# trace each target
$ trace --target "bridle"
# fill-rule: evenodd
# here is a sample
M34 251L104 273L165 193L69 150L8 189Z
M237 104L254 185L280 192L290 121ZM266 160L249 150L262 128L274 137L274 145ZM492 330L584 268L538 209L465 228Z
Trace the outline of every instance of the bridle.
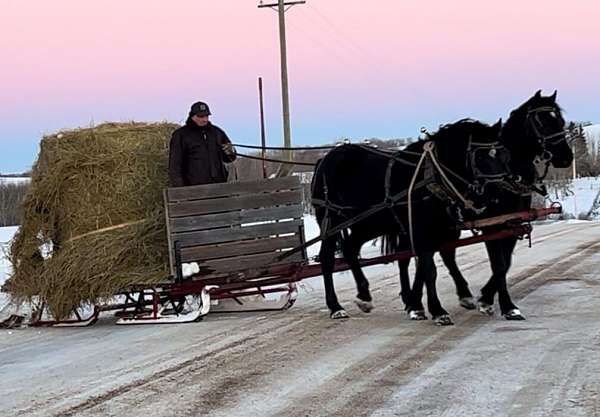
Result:
M564 127L564 121L558 108L553 106L541 106L539 107L528 110L525 120L526 125L529 125L537 140L541 148L541 153L536 156L536 162L543 163L546 165L544 176L544 178L547 173L550 162L553 156L552 152L548 149L548 145L556 145L565 139L566 131L562 129L554 133L547 135L543 134L541 131L543 124L539 116L542 113L554 113Z

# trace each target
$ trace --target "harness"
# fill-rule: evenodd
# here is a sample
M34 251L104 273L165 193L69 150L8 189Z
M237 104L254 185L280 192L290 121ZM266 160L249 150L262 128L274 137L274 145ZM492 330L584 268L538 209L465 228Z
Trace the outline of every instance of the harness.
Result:
M558 116L564 125L564 121L559 110L553 106L542 106L528 110L526 117L526 126L529 125L537 140L542 150L541 154L536 156L535 163L540 163L544 164L544 169L543 174L539 174L536 168L536 183L540 183L544 180L548 173L550 164L553 154L547 148L547 144L556 145L565 139L565 131L561 130L552 134L544 135L540 130L543 124L539 117L539 113L554 112ZM531 187L533 191L535 191L545 196L547 193L543 184L540 189L534 183Z
M488 183L495 183L503 181L509 171L508 168L508 164L509 156L508 151L503 144L499 141L489 143L473 142L471 137L467 149L466 168L472 172L475 178L484 178L484 186ZM490 173L482 171L476 162L477 155L482 153L487 154L493 158L502 158L505 165L506 172Z
M279 256L278 260L283 259L313 244L327 239L378 212L385 209L389 209L403 234L406 234L405 227L394 209L399 206L408 205L408 224L411 247L414 252L413 221L413 193L417 190L425 188L431 193L418 201L424 201L434 196L441 199L445 199L454 205L458 200L465 209L471 210L478 214L484 211L486 207L479 207L463 193L459 191L458 187L450 180L450 176L457 178L466 185L468 190L476 190L481 186L471 183L439 162L434 141L429 140L424 143L422 153L402 150L390 153L365 145L355 145L368 152L383 156L389 159L386 169L384 185L385 197L381 202L351 217L346 213L359 209L356 207L339 205L330 200L326 177L322 175L324 195L324 199L312 198L313 205L324 208L325 212L320 228L321 235ZM397 162L415 168L408 188L392 195L391 188L392 169ZM468 154L483 148L488 150L503 147L497 141L489 144L470 141L466 159L474 162L474 158ZM332 212L346 220L336 226L331 227L331 216ZM484 183L497 181L497 174L487 176L483 175ZM419 156L418 162L414 163L404 158L405 155ZM320 164L315 171L315 176L320 175ZM423 179L416 181L422 169Z

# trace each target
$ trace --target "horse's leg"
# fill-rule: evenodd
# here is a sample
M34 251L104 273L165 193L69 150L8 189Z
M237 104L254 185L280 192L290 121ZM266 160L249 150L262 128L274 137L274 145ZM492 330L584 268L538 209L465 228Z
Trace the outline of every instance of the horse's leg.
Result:
M333 280L333 274L335 258L336 239L332 237L322 241L319 254L324 282L326 301L327 306L330 311L330 317L333 319L345 318L349 317L348 315L339 303L336 295Z
M516 305L512 301L508 291L507 282L507 275L512 263L512 255L517 242L517 238L512 237L505 239L501 242L503 251L505 271L503 275L498 276L497 286L499 303L502 315L508 320L525 320L525 317L521 313Z
M427 318L424 307L422 303L423 293L423 289L426 280L426 276L424 268L420 266L419 257L415 258L416 266L416 270L412 289L410 288L410 284L408 278L408 272L406 276L407 286L410 289L407 291L408 301L407 311L411 320L426 320ZM403 287L402 291L404 291Z
M348 235L346 233L342 242L342 249L345 261L350 267L356 283L358 293L355 301L359 308L364 312L369 313L374 307L371 294L369 290L369 283L360 267L359 258L360 249L362 245L356 234L354 233Z
M405 307L405 311L408 311L410 308L410 304L411 300L410 297L411 292L409 270L410 258L404 259L398 261L399 274L400 280L400 295Z
M437 293L436 285L437 273L434 258L434 252L427 251L418 254L417 268L424 277L424 281L427 289L428 307L430 313L434 321L439 325L452 325L453 323L447 311L442 306Z
M512 253L517 242L517 238L507 238L498 240L485 242L492 271L492 276L481 290L481 296L479 299L479 308L482 313L492 315L494 311L493 307L495 292L499 291L499 301L501 309L501 313L508 319L519 320L523 320L524 318L512 302L508 293L506 275L510 267L512 259Z
M488 255L491 271L492 269L492 275L481 289L481 295L478 300L479 311L482 313L490 316L494 314L494 299L497 289L497 274L500 274L504 267L504 252L500 244L501 240L497 240L495 241L491 241L485 242L485 244Z
M465 308L471 310L477 308L468 284L458 267L456 263L456 248L444 251L440 251L440 255L454 282L459 300L460 305Z

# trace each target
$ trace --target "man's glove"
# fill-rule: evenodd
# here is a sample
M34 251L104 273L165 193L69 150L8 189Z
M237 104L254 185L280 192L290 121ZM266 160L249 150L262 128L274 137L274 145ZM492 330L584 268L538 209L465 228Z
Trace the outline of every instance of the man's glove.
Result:
M236 154L235 149L231 143L226 143L222 145L222 149L224 153L228 156L233 156Z

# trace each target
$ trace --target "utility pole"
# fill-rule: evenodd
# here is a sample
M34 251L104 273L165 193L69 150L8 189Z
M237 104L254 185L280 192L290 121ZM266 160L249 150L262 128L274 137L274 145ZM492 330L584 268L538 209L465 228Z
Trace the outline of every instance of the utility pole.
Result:
M299 0L291 1L279 0L275 3L263 4L262 0L257 8L270 8L278 11L280 47L281 75L282 102L283 118L284 147L291 148L291 133L290 122L289 99L287 63L286 35L285 24L285 12L295 5L305 4L306 0ZM291 162L292 158L291 150L285 150L285 159ZM291 170L291 164L289 166L287 171Z
M578 129L576 131L576 135L575 140L572 141L572 151L573 155L572 172L573 180L577 179L576 172L576 150L577 152L576 145L576 139L582 136L583 136L583 126L580 124Z
M577 177L576 172L576 158L577 160L576 151L576 140L578 138L583 135L583 128L581 124L580 125L576 132L576 138L572 143L573 147L572 146L573 160L572 165L573 187L573 192L574 214L576 219L578 218L577 205L577 186L576 181Z
M266 163L265 159L266 157L266 139L264 117L263 94L263 90L262 77L259 77L258 80L259 97L260 115L261 139L261 144L262 150L261 155L263 159L262 164L263 178L267 178Z

